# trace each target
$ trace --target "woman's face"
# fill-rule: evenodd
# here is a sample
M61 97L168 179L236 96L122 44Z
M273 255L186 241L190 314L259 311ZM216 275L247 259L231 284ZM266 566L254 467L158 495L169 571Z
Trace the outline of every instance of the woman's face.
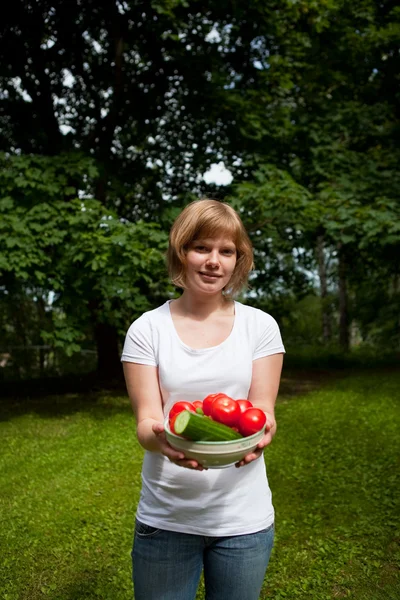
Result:
M198 293L213 294L221 292L229 282L234 271L237 259L237 253L235 244L231 239L223 235L213 238L203 238L193 241L189 246L186 257L187 261L186 270L186 284L187 288Z

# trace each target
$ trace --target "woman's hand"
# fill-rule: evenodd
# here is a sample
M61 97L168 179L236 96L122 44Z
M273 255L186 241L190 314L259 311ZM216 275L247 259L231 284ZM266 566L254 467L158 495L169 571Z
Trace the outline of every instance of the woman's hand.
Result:
M265 447L271 443L274 436L276 432L276 421L274 415L270 413L265 413L267 419L265 427L265 431L264 435L262 439L259 443L254 451L246 455L242 460L234 465L238 468L244 466L257 459L262 455Z
M166 438L163 424L157 422L152 425L152 430L156 437L160 452L170 460L170 461L178 466L194 470L202 471L207 469L192 459L186 458L182 452L174 449L168 442Z

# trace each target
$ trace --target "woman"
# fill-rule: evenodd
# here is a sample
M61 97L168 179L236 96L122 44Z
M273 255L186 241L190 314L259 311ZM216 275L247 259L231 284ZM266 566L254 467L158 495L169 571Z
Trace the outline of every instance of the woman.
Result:
M195 598L200 576L203 569L207 600L256 600L259 596L272 547L274 531L274 514L262 451L271 442L276 430L274 407L279 385L284 350L278 326L270 315L233 300L233 295L244 287L253 264L252 246L239 216L228 204L206 199L190 203L177 218L170 232L168 263L171 280L184 291L180 297L144 314L132 324L128 331L122 357L127 388L137 420L137 438L146 451L142 471L142 488L137 514L133 553L133 578L136 600L190 600ZM173 404L180 400L193 401L220 391L235 399L246 398L266 412L267 422L264 436L256 449L233 467L209 470L168 445L164 432L163 421Z

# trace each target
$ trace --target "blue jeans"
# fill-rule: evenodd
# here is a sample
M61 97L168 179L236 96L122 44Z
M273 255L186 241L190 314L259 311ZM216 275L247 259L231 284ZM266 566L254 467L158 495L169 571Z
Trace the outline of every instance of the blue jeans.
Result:
M254 534L222 537L212 537L180 533L158 529L136 521L135 535L132 554L133 564L133 577L135 600L194 600L203 568L206 593L206 600L258 600L273 546L274 532L274 525Z

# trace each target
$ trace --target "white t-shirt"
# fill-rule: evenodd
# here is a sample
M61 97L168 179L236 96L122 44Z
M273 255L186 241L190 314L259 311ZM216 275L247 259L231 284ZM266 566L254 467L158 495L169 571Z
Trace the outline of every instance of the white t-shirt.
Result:
M222 392L236 399L248 397L252 374L252 364L254 360L285 351L277 323L270 315L260 310L235 302L235 319L230 335L218 346L201 349L192 349L181 341L175 328L168 301L160 307L145 313L132 324L127 333L121 361L157 366L165 416L176 401L183 400L192 401L202 399L210 393ZM211 469L203 471L194 471L177 466L159 453L145 451L142 471L142 488L137 513L138 520L151 526L168 530L208 536L222 536L254 533L272 525L274 518L274 511L263 456L238 470L235 466L222 469Z

